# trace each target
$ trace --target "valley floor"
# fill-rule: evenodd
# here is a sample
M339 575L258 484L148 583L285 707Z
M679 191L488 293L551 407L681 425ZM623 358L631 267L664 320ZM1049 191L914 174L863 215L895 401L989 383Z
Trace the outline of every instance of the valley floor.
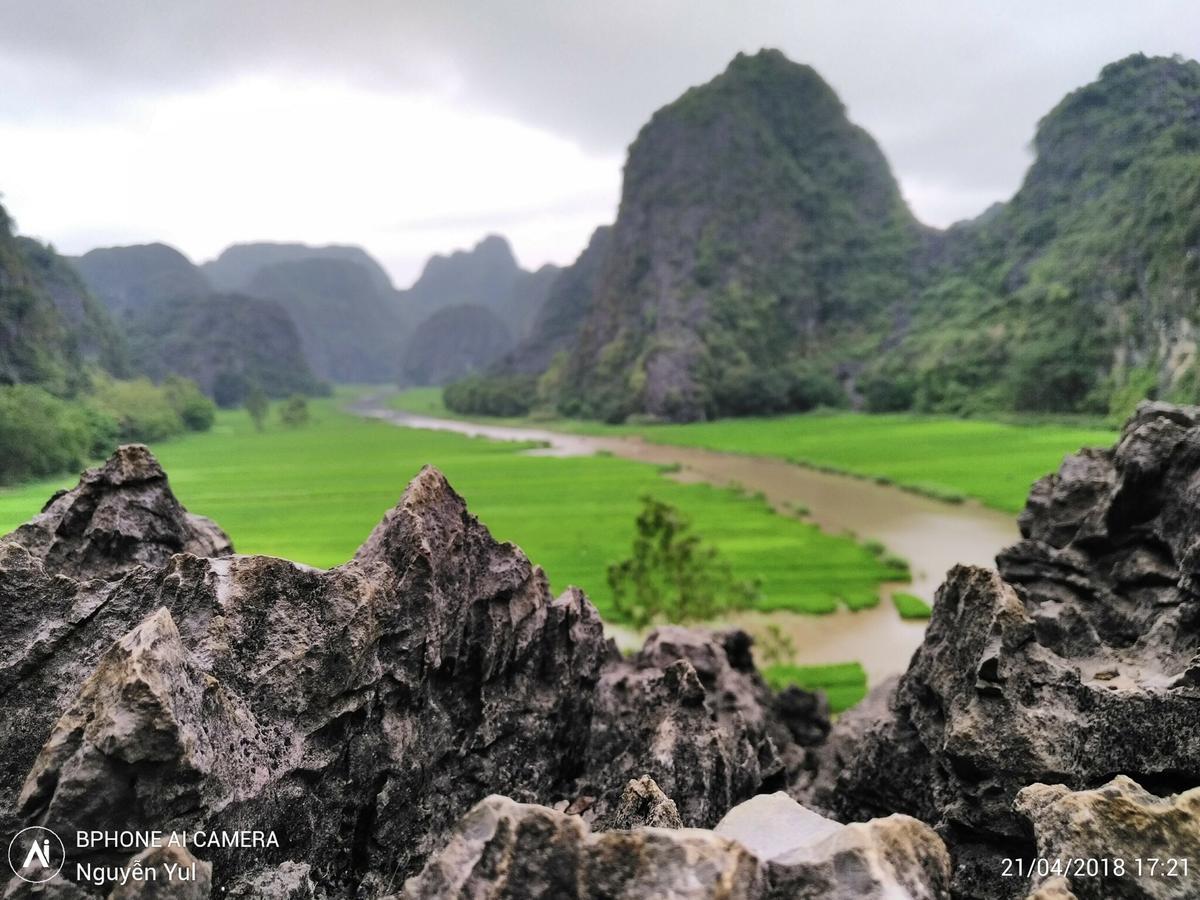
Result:
M565 421L537 422L537 427L591 434L636 434L651 442L782 459L795 463L875 479L944 500L975 499L992 508L1011 513L1020 512L1032 483L1043 475L1056 470L1065 456L1087 446L1111 446L1116 432L1102 427L1036 423L1022 424L908 414L861 414L841 412L819 412L768 418L740 418L682 425L611 426L592 422ZM397 393L389 400L395 408L427 415L454 417L441 402L440 388L420 388Z
M629 555L640 497L648 494L678 506L692 519L696 532L719 547L739 577L762 580L762 608L824 613L843 603L857 609L876 604L880 584L898 576L877 551L847 536L828 534L798 517L775 513L762 498L704 484L682 484L664 477L660 467L611 457L556 458L523 454L531 446L469 438L454 434L397 428L340 411L341 399L313 402L313 420L306 428L286 429L272 416L265 432L255 432L244 410L221 412L213 430L153 445L181 501L190 509L215 519L231 536L239 552L277 555L325 568L346 561L424 463L436 464L498 538L514 541L546 571L556 593L572 583L583 587L604 615L613 613L606 577L607 565ZM54 490L76 483L74 475L0 491L0 533L5 533L35 514Z

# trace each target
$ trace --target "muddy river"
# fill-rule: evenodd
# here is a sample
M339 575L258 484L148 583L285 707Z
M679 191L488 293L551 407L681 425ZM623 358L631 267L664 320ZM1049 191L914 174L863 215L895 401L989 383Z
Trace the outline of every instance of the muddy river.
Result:
M875 539L910 563L912 583L884 585L882 602L874 608L853 613L843 609L829 615L808 615L784 612L739 614L728 620L756 634L772 623L781 627L796 643L798 664L861 661L872 684L904 669L923 635L924 623L901 620L889 598L897 588L931 600L946 571L957 562L991 566L997 551L1018 539L1015 518L975 503L949 504L863 479L821 472L783 461L647 442L637 437L582 436L529 427L514 427L435 418L388 409L380 398L367 398L350 408L355 413L405 427L447 431L505 441L537 442L545 446L526 452L539 455L591 455L603 450L617 456L661 465L678 464L681 470L672 477L685 481L702 481L721 486L735 484L762 495L781 512L787 504L808 508L808 519L832 534L851 532L863 540ZM640 636L616 626L610 630L621 645L640 644Z

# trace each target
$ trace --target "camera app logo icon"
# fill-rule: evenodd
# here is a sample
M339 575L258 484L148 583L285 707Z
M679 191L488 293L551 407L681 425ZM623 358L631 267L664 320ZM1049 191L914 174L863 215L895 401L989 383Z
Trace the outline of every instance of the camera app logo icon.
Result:
M32 826L21 830L11 840L8 849L8 862L11 869L18 878L28 883L37 884L48 882L60 872L65 862L65 849L61 840L53 830L39 826Z

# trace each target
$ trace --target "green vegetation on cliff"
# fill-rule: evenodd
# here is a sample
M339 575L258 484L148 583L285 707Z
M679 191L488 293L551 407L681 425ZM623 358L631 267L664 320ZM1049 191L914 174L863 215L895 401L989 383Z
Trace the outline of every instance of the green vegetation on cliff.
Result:
M1106 67L1097 81L1070 94L1040 122L1034 144L1037 156L1016 196L978 220L947 232L909 328L896 348L881 358L865 378L867 405L882 409L904 407L959 413L1007 409L1041 412L1107 413L1122 420L1139 398L1156 395L1186 402L1200 401L1200 374L1196 367L1200 286L1200 63L1137 55Z
M534 405L566 416L621 422L631 417L682 420L801 411L822 405L969 415L1008 412L1100 414L1119 422L1142 397L1200 402L1200 62L1131 56L1104 68L1097 80L1071 93L1040 122L1034 140L1036 158L1013 199L942 233L918 225L905 206L882 154L867 134L849 122L837 97L812 69L765 50L735 59L726 72L656 112L629 150L620 210L599 258L571 267L574 292L562 299L552 291L542 318L561 310L571 340L547 334L541 349L524 344L501 368L541 376Z
M13 234L11 220L0 206L0 485L61 473L107 453L121 440L156 440L211 426L213 407L193 383L174 377L157 387L146 380L128 381L113 377L127 375L130 367L127 345L102 304L93 297L74 268L52 248Z
M558 406L566 415L617 421L637 412L676 420L805 409L841 395L832 373L845 351L886 327L889 310L915 293L914 264L925 234L906 207L882 153L868 134L848 121L838 97L811 68L792 63L776 50L738 56L723 74L657 112L630 147L619 212L593 294L591 308L569 360Z

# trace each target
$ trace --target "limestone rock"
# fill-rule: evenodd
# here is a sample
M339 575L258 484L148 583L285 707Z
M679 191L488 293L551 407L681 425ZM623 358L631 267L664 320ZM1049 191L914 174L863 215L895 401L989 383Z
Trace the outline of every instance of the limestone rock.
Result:
M783 900L889 900L902 897L920 900L949 898L950 863L945 848L930 828L901 815L860 825L841 826L821 839L814 830L807 835L812 842L773 861L763 860L741 843L709 830L641 828L594 833L577 817L495 796L487 798L464 817L446 847L431 858L420 875L408 880L403 896L409 900L441 900L463 897L522 900L595 900L618 897L628 900Z
M901 814L847 825L818 841L772 859L770 870L774 897L786 897L798 900L889 900L902 897L908 900L945 900L951 896L951 861L945 845L932 829L915 819Z
M628 782L609 825L614 830L626 830L641 826L663 828L682 828L683 824L674 801L667 797L648 775Z
M144 445L132 444L120 446L104 465L84 471L76 488L57 493L46 505L40 514L4 539L23 545L52 572L82 580L94 578L114 579L139 566L162 566L175 553L184 552L203 557L229 556L234 550L226 534L211 520L187 512L173 494L161 465Z
M1049 879L1027 896L1026 900L1079 900L1070 889L1068 880L1060 876Z
M326 572L267 557L200 558L181 552L157 568L138 567L119 581L79 581L55 574L19 542L0 542L0 598L9 613L0 624L0 737L5 777L0 809L6 825L43 824L64 828L229 832L250 828L278 836L277 849L209 848L214 891L285 897L385 893L417 870L462 814L493 790L564 807L602 821L612 814L630 780L645 775L688 798L681 820L711 824L731 805L786 777L780 757L801 753L751 663L747 636L665 629L627 662L604 637L597 611L576 589L552 599L544 576L515 546L497 543L435 469L421 471L350 563ZM669 801L647 790L652 820L675 824ZM123 865L128 858L96 853L97 861Z
M176 900L209 900L211 893L211 865L194 857L185 847L177 846L150 847L135 856L126 867L131 876L128 881L115 887L108 895L108 900L156 900L161 897ZM152 870L153 876L142 874L140 870Z
M1038 858L1049 860L1123 860L1123 875L1097 867L1097 873L1071 872L1059 881L1078 900L1104 900L1124 898L1155 900L1194 897L1197 893L1196 859L1200 859L1200 787L1166 797L1154 796L1126 776L1118 776L1101 788L1074 792L1061 785L1033 784L1018 793L1016 811L1031 823L1036 839ZM1036 887L1043 891L1055 890L1048 880Z
M618 896L630 900L662 898L677 900L749 900L763 896L765 877L759 861L745 849L710 832L695 829L614 831L592 834L583 820L537 806L516 803L508 798L493 796L480 803L463 819L447 846L430 860L422 873L405 884L406 900L443 900L454 897L487 897L496 900L587 900Z
M222 895L230 900L315 900L319 895L316 887L310 877L311 867L306 863L287 861L275 868L258 872L253 875L239 879Z
M1020 521L1024 540L999 555L999 573L975 568L955 568L940 590L925 640L899 683L885 719L866 729L827 800L840 819L862 819L888 812L906 812L936 826L955 852L956 890L969 897L1017 897L1018 887L996 875L1001 857L1035 854L1026 824L1012 806L1020 789L1039 780L1081 790L1122 772L1142 783L1200 784L1200 581L1200 410L1143 403L1112 450L1084 450L1035 486Z
M640 651L627 660L614 659L606 666L597 689L586 769L580 792L599 796L596 812L601 819L609 813L606 798L615 796L612 788L647 773L676 804L684 826L711 828L730 807L764 790L783 786L804 756L803 748L793 742L792 728L777 712L772 694L754 668L750 652L751 640L743 631L717 633L666 626L653 631ZM813 728L829 727L819 706L812 707Z

